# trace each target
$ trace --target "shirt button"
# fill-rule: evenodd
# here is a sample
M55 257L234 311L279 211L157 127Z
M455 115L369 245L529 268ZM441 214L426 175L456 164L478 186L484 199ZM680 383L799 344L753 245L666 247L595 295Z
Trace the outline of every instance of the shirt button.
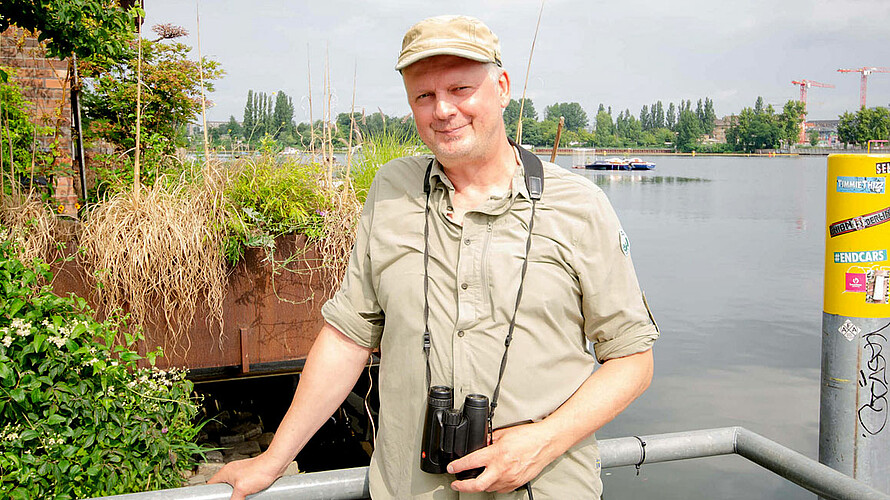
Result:
M468 288L468 284L466 283L462 283L461 285L461 289L466 290Z
M469 245L471 244L471 240L468 238L467 237L464 241L465 245Z
M459 337L463 337L465 333L463 330L461 330L457 332L457 334Z

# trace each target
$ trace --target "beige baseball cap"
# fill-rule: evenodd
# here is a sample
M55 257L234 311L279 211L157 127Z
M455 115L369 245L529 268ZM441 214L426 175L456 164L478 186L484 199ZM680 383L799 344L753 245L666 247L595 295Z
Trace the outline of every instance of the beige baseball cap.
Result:
M404 36L401 50L395 69L399 71L422 59L438 55L452 55L482 62L490 62L502 66L499 38L479 19L467 16L438 16L425 19L412 26Z

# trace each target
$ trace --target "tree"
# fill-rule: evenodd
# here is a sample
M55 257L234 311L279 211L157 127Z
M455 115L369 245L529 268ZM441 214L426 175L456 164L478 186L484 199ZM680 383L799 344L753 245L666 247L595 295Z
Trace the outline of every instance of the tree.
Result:
M812 129L808 131L808 136L809 144L812 146L816 146L819 144L819 140L820 140L819 134L816 130Z
M778 121L781 132L780 133L780 139L789 145L796 143L799 139L801 128L801 124L805 115L805 106L802 101L794 100L788 100L783 107L783 112L778 116Z
M649 109L647 105L643 105L641 109L639 117L639 121L643 130L647 130L651 127L648 126L649 122Z
M890 139L890 110L882 107L862 108L854 114L847 112L840 116L838 127L838 136L841 141L848 144L866 145L869 140L885 140Z
M120 4L134 5L136 2L111 2L104 0L5 0L0 6L0 32L5 31L11 24L23 29L38 32L38 40L44 42L50 57L64 58L74 54L80 59L93 58L106 58L112 60L127 58L131 47L129 43L135 30L135 19L137 15L144 15L142 9L134 7L125 9Z
M205 58L201 63L188 58L191 47L180 43L168 43L142 40L142 106L141 133L144 147L166 153L172 152L181 129L201 111L201 85L199 73L203 66L204 87L208 91L213 91L213 81L224 75L217 62ZM115 61L106 67L94 66L84 68L85 76L91 77L90 83L84 92L84 110L89 123L88 135L101 138L115 145L123 151L131 151L135 146L137 67L136 56Z
M274 111L272 115L272 132L277 140L284 138L289 141L294 133L294 125L293 121L294 109L292 98L288 97L283 91L279 91L276 96ZM345 130L349 130L348 123Z
M601 147L606 146L611 146L615 144L615 131L612 118L611 113L605 110L601 104L600 106L600 110L597 114L596 119L595 139L596 145Z
M714 110L713 102L710 98L706 98L704 104L702 119L702 133L710 135L714 130L714 126L716 119L716 114Z
M656 102L655 115L653 127L657 129L665 127L665 116L663 106L660 100Z
M520 101L511 99L504 111L503 115L508 137L515 137L517 125L519 120ZM526 142L527 132L525 126L527 118L533 121L537 121L537 114L531 99L526 99L523 107L522 105L523 123L523 142Z
M588 126L588 118L586 113L583 109L580 104L576 102L570 103L556 103L545 108L545 121L559 121L560 116L565 118L565 130L578 131Z
M778 147L781 135L781 128L772 106L763 107L763 100L759 96L753 108L744 108L736 119L732 120L731 125L727 131L727 142L733 149L748 152L753 152L758 149L772 149Z
M669 105L665 119L665 124L668 129L674 130L676 122L676 111L675 106L672 101Z
M677 125L677 147L682 151L690 151L694 149L702 133L700 121L693 112L688 109L684 109L680 114Z

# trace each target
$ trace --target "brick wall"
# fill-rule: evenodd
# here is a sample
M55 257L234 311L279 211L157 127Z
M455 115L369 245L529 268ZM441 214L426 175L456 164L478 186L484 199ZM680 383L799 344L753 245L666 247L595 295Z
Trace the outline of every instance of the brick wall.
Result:
M47 58L45 49L35 37L15 27L11 27L1 34L0 66L11 67L14 73L12 78L21 88L25 99L31 102L30 116L37 125L51 127L59 137L64 151L69 151L71 122L70 101L70 93L68 77L68 61L51 58ZM46 148L52 139L52 135L47 137L41 137L41 142Z
M19 86L25 99L30 102L29 116L35 125L49 127L52 131L37 138L41 148L47 149L58 139L58 152L63 157L56 161L69 163L71 154L71 124L70 91L68 75L68 61L47 57L45 47L31 34L12 26L0 35L0 66L12 68L11 80ZM77 192L71 178L58 178L54 178L54 192L59 207L57 212L71 216L76 215Z

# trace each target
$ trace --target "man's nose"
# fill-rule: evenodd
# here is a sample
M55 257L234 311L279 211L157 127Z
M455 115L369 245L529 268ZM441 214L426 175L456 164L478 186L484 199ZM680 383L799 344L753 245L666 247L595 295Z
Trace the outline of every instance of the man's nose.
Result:
M436 119L442 120L447 119L455 115L457 111L456 106L447 99L438 99L434 111Z

